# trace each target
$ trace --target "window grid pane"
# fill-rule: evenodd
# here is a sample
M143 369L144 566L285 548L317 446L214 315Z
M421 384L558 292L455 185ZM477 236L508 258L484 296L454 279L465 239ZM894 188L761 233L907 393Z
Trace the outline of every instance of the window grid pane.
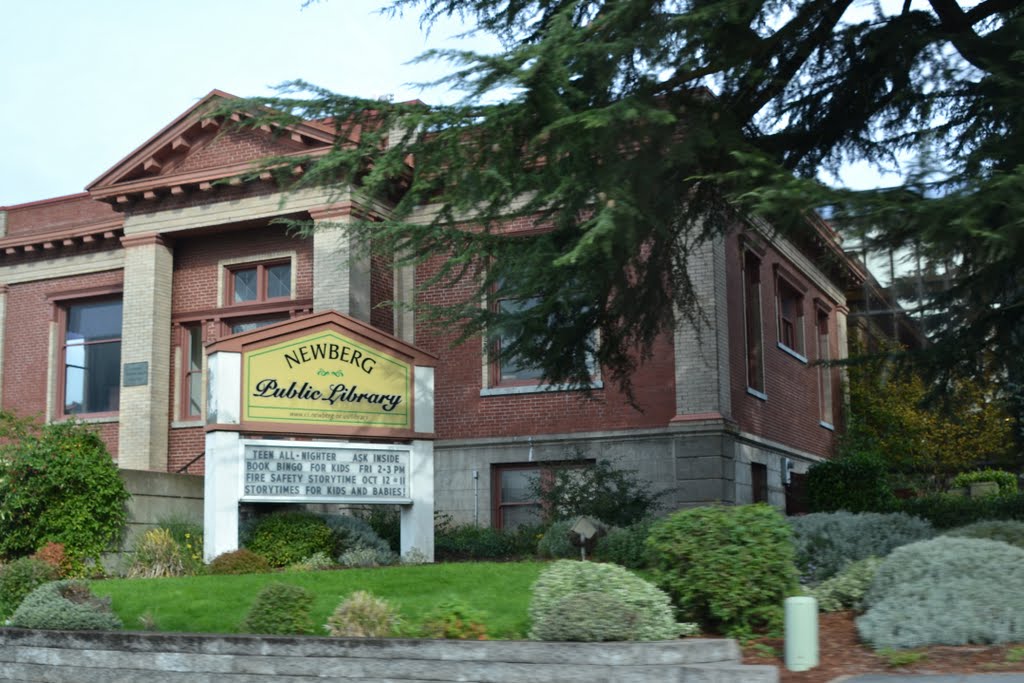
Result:
M291 296L291 263L271 266L266 269L267 275L267 298L285 298Z
M233 303L239 303L257 300L258 291L257 286L257 271L254 267L253 269L237 270L232 272L233 292Z

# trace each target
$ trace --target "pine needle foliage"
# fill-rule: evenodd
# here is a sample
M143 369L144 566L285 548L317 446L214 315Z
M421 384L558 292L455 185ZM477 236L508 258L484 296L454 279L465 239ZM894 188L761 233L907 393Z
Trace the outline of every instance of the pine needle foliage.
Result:
M419 12L424 28L453 15L500 39L502 50L486 55L457 49L429 51L423 58L448 61L452 72L438 82L465 95L455 104L395 103L342 95L303 81L284 84L277 97L231 102L205 116L246 110L237 125L280 127L308 119L329 123L339 135L328 153L266 160L280 182L291 188L326 187L365 206L386 207L346 226L367 245L407 264L444 257L429 285L461 281L471 286L464 300L421 310L432 322L460 328L460 340L491 332L512 341L502 352L542 368L547 381L589 386L593 360L627 390L631 371L650 353L654 339L681 319L698 322L701 312L687 264L697 248L753 213L802 242L816 239L807 211L828 204L838 219L882 247L913 246L930 259L955 265L953 287L937 295L947 314L929 354L945 367L976 366L981 347L1008 364L1021 343L1021 221L1024 210L1024 96L1024 8L1010 0L857 3L845 0L394 0L384 12ZM816 177L853 160L891 169L906 155L916 160L897 187L862 192L828 189ZM538 300L538 306L498 312L480 301L492 297ZM527 235L506 229L516 219L539 230ZM835 273L836 259L823 258L822 267Z

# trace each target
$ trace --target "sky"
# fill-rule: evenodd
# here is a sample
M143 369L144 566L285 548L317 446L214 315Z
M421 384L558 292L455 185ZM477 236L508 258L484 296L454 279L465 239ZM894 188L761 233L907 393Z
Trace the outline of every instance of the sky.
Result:
M429 48L493 49L487 38L458 39L467 27L454 20L434 27L428 34L419 27L418 14L393 19L375 14L384 0L326 0L303 7L303 0L0 0L0 19L5 27L0 45L0 206L9 206L79 192L214 88L239 96L270 95L274 85L298 78L341 93L366 97L392 96L397 101L417 98L434 103L454 101L456 95L440 88L422 90L413 84L434 80L448 71L444 64L410 65L410 61Z

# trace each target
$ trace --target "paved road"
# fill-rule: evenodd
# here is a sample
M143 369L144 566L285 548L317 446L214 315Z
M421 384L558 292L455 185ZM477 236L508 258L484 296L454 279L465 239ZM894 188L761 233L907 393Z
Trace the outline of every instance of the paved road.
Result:
M835 680L844 683L1024 683L1024 673L1004 673L1000 674L956 674L934 675L919 675L877 674L863 675Z

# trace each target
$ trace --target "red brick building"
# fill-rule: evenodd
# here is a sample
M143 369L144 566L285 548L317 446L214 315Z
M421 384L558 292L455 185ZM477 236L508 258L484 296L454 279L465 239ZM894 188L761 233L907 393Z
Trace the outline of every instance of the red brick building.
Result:
M691 269L707 315L700 331L684 321L658 341L653 357L633 379L639 411L613 386L600 383L591 395L539 384L532 370L491 359L482 340L451 348L453 333L427 327L406 310L377 306L386 300L407 300L430 269L396 269L382 259L353 258L349 239L340 229L321 229L308 238L293 237L271 221L282 216L344 223L354 211L387 212L388 206L368 206L352 188L340 196L312 190L283 194L268 176L250 181L229 180L266 154L314 154L332 143L333 130L312 122L273 136L269 131L225 132L220 121L195 114L210 99L231 96L214 91L77 195L0 208L0 387L3 409L52 421L74 417L96 424L122 468L203 473L205 345L242 330L333 308L437 355L435 473L436 508L461 520L501 525L514 523L535 509L523 484L546 465L572 458L609 459L667 490L672 506L708 501L783 503L787 477L830 455L843 420L840 372L815 363L845 356L847 303L843 291L863 281L864 273L842 253L837 236L824 223L812 224L805 244L792 244L754 223L739 227L693 256ZM435 287L424 296L437 301L461 292Z

